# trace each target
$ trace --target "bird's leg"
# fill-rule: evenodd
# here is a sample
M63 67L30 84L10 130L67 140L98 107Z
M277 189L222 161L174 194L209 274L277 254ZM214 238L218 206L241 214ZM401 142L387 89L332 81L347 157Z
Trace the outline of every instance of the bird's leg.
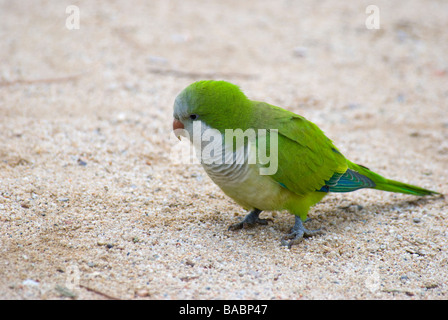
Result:
M247 215L245 217L241 222L230 225L228 229L234 231L234 230L245 229L253 227L257 224L266 225L268 224L268 221L272 221L272 219L260 219L259 216L262 211L258 209L254 209Z
M299 216L295 216L295 223L291 230L291 232L282 238L282 242L281 240L282 245L287 246L290 248L294 245L300 243L304 237L310 237L316 235L324 233L321 229L311 230L306 229L303 225L303 223L300 217ZM305 222L308 221L307 219ZM289 240L291 241L286 241Z

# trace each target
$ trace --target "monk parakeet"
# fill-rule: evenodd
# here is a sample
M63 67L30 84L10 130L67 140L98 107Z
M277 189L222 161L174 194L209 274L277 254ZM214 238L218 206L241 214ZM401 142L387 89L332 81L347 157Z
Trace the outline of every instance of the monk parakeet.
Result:
M320 233L320 230L307 230L303 224L311 207L320 201L330 192L349 192L364 188L403 193L420 196L438 194L436 192L400 182L387 179L363 166L349 161L315 124L294 113L267 103L250 100L237 86L228 82L208 80L195 82L183 90L175 99L173 129L178 137L187 136L201 155L200 161L207 174L230 198L250 212L241 222L231 225L229 229L234 230L251 227L257 224L267 225L267 220L259 217L262 211L286 210L295 215L295 223L290 232L282 240L282 244L290 247L300 242L302 238Z

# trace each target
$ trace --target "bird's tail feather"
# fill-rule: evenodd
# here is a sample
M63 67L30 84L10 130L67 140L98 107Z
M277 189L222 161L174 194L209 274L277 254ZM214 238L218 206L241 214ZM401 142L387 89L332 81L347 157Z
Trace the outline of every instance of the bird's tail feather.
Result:
M430 190L426 189L416 186L408 184L393 180L386 179L386 183L381 183L376 185L375 189L392 192L396 192L420 196L424 196L429 195L438 194L440 193Z
M349 163L349 168L365 176L374 182L375 186L371 187L371 188L384 191L395 192L414 195L421 196L440 194L437 192L409 184L393 180L388 179L374 172L363 166L352 163Z

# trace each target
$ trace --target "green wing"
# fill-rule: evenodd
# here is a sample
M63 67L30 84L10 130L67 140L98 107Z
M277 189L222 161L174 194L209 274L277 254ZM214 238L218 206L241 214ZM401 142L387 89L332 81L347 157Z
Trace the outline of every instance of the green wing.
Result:
M304 195L308 193L320 190L324 186L338 183L338 178L346 172L348 167L347 162L345 158L319 128L313 123L300 116L286 110L261 102L253 102L256 104L254 110L254 122L261 128L278 129L278 169L276 173L270 176L278 183L289 190L297 194Z

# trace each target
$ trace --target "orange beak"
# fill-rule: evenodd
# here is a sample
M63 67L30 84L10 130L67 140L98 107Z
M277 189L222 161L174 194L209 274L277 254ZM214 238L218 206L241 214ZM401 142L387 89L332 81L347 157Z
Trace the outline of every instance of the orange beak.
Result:
M177 129L184 129L184 126L182 122L176 119L174 119L173 122L173 131Z
M173 122L173 130L176 136L179 140L181 140L180 137L181 136L176 133L176 130L180 129L184 129L184 126L182 122L176 119L174 119Z

